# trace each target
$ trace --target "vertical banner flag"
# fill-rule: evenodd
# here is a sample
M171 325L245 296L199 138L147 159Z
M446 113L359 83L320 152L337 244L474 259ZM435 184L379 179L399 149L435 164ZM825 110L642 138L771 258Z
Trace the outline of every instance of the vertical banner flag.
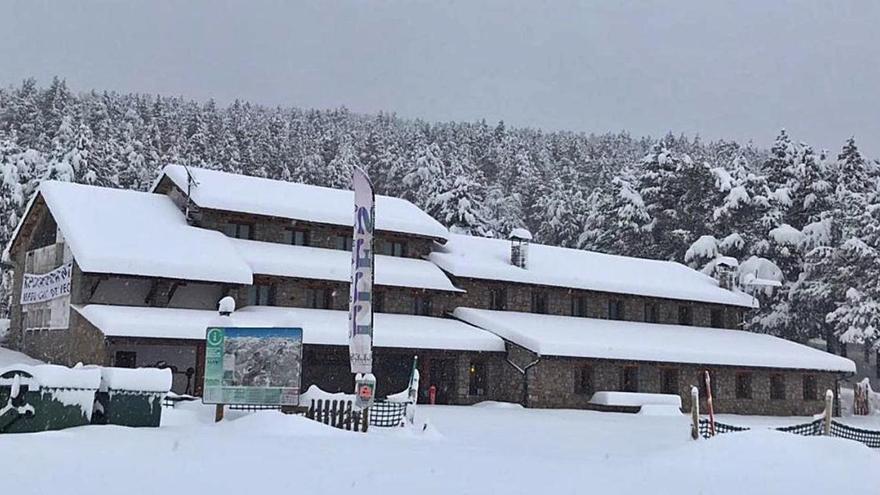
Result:
M352 373L372 373L372 349L373 327L372 294L374 270L374 257L373 248L375 201L372 185L366 173L360 167L353 167L352 185L354 192L354 226L352 242L352 271L350 287L349 341L351 368Z

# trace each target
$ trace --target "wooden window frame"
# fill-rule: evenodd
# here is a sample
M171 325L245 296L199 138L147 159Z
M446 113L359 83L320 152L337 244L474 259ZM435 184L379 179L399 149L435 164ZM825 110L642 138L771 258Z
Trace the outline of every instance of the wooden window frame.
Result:
M594 367L591 365L585 365L574 368L574 393L578 395L592 395L595 389L594 380Z
M681 380L680 382L681 373L680 369L676 367L663 366L659 368L660 374L660 392L664 394L669 394L680 395ZM674 390L667 390L667 373L674 373Z

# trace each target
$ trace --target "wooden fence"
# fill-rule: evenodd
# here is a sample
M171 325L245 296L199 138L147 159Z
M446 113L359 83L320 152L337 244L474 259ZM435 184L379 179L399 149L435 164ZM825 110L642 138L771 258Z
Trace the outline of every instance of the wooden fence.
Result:
M330 426L344 430L366 432L369 424L369 410L358 411L353 409L353 402L349 400L312 400L310 405L305 414L307 418L320 422Z

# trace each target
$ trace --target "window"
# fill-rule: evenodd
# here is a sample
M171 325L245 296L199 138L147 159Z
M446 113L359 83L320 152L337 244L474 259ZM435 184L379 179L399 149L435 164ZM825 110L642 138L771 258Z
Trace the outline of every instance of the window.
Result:
M621 370L621 377L620 390L626 392L639 392L639 368L636 366L624 366Z
M706 385L706 370L698 372L697 378L700 398L706 399L708 396ZM716 379L716 375L714 371L709 371L709 377L710 379L712 396L717 397L720 395L719 384Z
M531 294L531 312L536 313L543 314L547 314L547 296L546 292L538 290L534 290Z
M485 395L486 389L486 377L485 366L483 362L477 362L475 361L470 363L469 374L469 395L474 396L481 396Z
M579 295L573 294L571 297L571 316L580 317L587 317L587 308L586 297Z
M684 305L680 305L678 309L678 323L682 325L693 325L693 319L692 310L690 306Z
M251 239L251 227L249 224L237 223L230 223L232 222L223 224L222 230L225 235L229 237L243 239Z
M770 377L770 398L774 400L784 400L786 397L785 382L784 375L780 374L772 374Z
M288 244L300 246L310 246L310 233L305 230L298 229L296 230L286 230L284 233L284 242Z
M619 299L610 299L608 303L608 318L614 320L624 320L624 301Z
M38 329L48 329L51 325L51 308L45 307L41 308L42 304L34 305L25 311L23 316L24 322L24 328L29 330Z
M661 393L679 395L679 370L676 368L661 368Z
M120 368L136 368L136 352L130 351L116 351L114 359L114 366Z
M261 306L274 305L274 289L271 285L261 284L257 284L248 287L248 305L257 305Z
M374 312L385 312L385 293L374 290L372 294L372 307Z
M593 366L583 366L574 370L575 375L574 380L574 392L577 394L589 395L593 393Z
M423 295L418 295L414 297L414 310L413 314L417 315L426 316L430 316L432 313L432 302L429 296Z
M332 305L332 290L328 288L305 288L306 306L315 309L330 309Z
M646 301L644 309L644 321L651 323L659 323L659 315L657 303L647 302Z
M817 385L816 375L804 375L802 384L803 390L803 400L808 401L813 401L818 400Z
M351 235L336 235L335 238L335 249L340 250L348 251L352 251L352 243L353 243Z
M712 308L711 311L711 326L714 328L725 328L724 321L724 313L723 309L719 308Z
M507 302L507 296L506 289L502 287L489 288L489 309L494 310L506 310Z
M406 250L406 246L404 242L394 241L386 241L382 243L382 254L390 256L400 257L404 257Z
M736 373L735 381L736 393L736 399L752 399L752 374L747 372Z

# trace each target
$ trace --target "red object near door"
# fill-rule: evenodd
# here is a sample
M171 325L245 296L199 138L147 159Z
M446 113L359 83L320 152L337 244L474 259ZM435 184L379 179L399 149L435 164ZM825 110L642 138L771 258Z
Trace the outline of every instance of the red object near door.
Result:
M429 404L434 405L436 401L436 397L437 389L435 385L431 385L428 390L429 400Z

